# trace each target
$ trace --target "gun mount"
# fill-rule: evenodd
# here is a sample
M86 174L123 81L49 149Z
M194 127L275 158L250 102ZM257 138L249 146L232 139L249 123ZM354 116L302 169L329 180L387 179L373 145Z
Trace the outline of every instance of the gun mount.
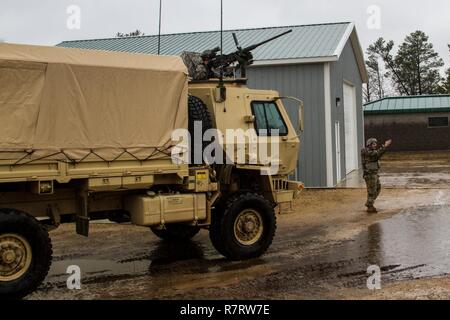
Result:
M216 78L216 71L220 72L222 76L230 76L234 73L228 70L230 66L237 63L236 69L240 69L240 74L242 78L246 77L246 68L254 63L252 51L265 44L292 32L292 30L288 30L288 31L261 42L245 48L242 48L239 44L237 37L235 33L232 34L237 50L229 54L222 54L218 55L218 53L221 49L217 47L211 50L205 50L201 56L206 66L208 78Z

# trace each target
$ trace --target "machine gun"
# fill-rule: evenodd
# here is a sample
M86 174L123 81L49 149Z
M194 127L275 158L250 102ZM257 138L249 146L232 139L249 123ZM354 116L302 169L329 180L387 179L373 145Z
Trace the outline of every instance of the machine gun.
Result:
M218 52L221 51L220 47L217 47L211 50L204 51L202 55L202 60L206 63L208 78L216 77L213 75L215 74L214 70L220 70L222 77L224 74L224 70L230 67L232 64L237 63L237 69L240 69L242 79L246 77L246 71L247 67L253 64L253 58L252 51L261 46L265 44L281 37L292 32L292 30L290 30L271 38L254 45L244 48L242 48L239 44L236 34L234 32L232 35L238 51L229 54L223 55L225 54L218 55ZM227 76L228 72L224 75Z

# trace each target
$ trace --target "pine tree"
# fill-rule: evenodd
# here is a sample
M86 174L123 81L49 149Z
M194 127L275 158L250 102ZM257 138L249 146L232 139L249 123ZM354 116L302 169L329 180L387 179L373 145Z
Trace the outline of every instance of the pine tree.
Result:
M446 77L443 82L440 88L439 92L443 94L450 94L450 67L446 72Z
M440 83L442 79L440 73L440 68L444 65L443 61L435 51L432 44L428 42L429 38L423 31L417 31L407 36L403 44L400 45L399 49L394 61L398 69L398 74L404 84L401 86L397 85L398 90L401 91L405 85L409 95L413 95L434 94L438 93Z
M445 94L450 94L450 68L446 70L445 77L443 80L442 84L440 87L440 93ZM450 43L448 46L450 52Z
M439 92L441 88L440 84L442 80L440 73L440 69L444 64L443 60L439 57L438 53L434 51L433 45L429 42L429 38L423 31L417 31L407 36L405 40L400 46L396 56L392 52L395 45L393 41L387 41L380 37L374 44L369 47L371 51L381 57L385 65L386 71L384 75L393 85L398 94L403 95L412 95L435 94Z

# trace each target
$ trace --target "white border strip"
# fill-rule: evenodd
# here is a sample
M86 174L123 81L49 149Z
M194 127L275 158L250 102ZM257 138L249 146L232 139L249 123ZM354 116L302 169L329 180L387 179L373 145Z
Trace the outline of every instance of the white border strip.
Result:
M297 64L318 63L333 62L338 61L339 58L336 56L330 56L328 57L315 57L309 58L287 59L265 60L258 60L253 63L250 67L264 66L279 65L290 65Z
M330 63L324 63L324 86L325 104L324 108L325 116L325 137L326 159L326 165L327 187L333 187L334 185L333 158L332 149L332 132L331 109L331 68Z
M363 83L367 83L369 81L368 77L368 73L365 62L364 52L361 46L356 29L351 34L350 38L354 52L358 65L363 82Z
M338 59L339 59L343 51L348 40L349 40L352 33L355 28L355 24L353 22L348 25L348 26L336 49L334 53L334 56L338 57Z

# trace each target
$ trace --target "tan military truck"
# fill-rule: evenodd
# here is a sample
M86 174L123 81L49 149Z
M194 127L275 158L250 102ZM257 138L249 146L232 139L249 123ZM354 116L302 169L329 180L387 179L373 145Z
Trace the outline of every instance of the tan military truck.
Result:
M63 223L75 222L77 234L88 236L90 220L107 219L117 223L127 222L148 227L162 239L187 241L203 229L208 229L213 246L230 260L242 260L260 256L268 249L276 232L276 212L289 205L302 187L300 183L288 181L288 175L295 170L299 148L298 129L293 127L277 92L249 90L242 80L210 80L188 83L187 70L181 59L173 56L155 56L47 47L0 44L0 298L20 298L35 290L46 277L52 261L52 247L49 232ZM279 142L279 157L264 162L250 161L252 152L244 143L245 162L233 164L205 163L204 158L197 165L173 160L173 150L179 142L173 139L173 130L185 129L196 138L212 127L224 132L228 129L259 130L258 126L279 129L280 136L265 136L266 141ZM263 174L270 162L277 162L278 172L271 175ZM194 132L194 123L202 124L200 134ZM192 149L186 151L190 159L194 157ZM233 143L225 137L222 146Z

